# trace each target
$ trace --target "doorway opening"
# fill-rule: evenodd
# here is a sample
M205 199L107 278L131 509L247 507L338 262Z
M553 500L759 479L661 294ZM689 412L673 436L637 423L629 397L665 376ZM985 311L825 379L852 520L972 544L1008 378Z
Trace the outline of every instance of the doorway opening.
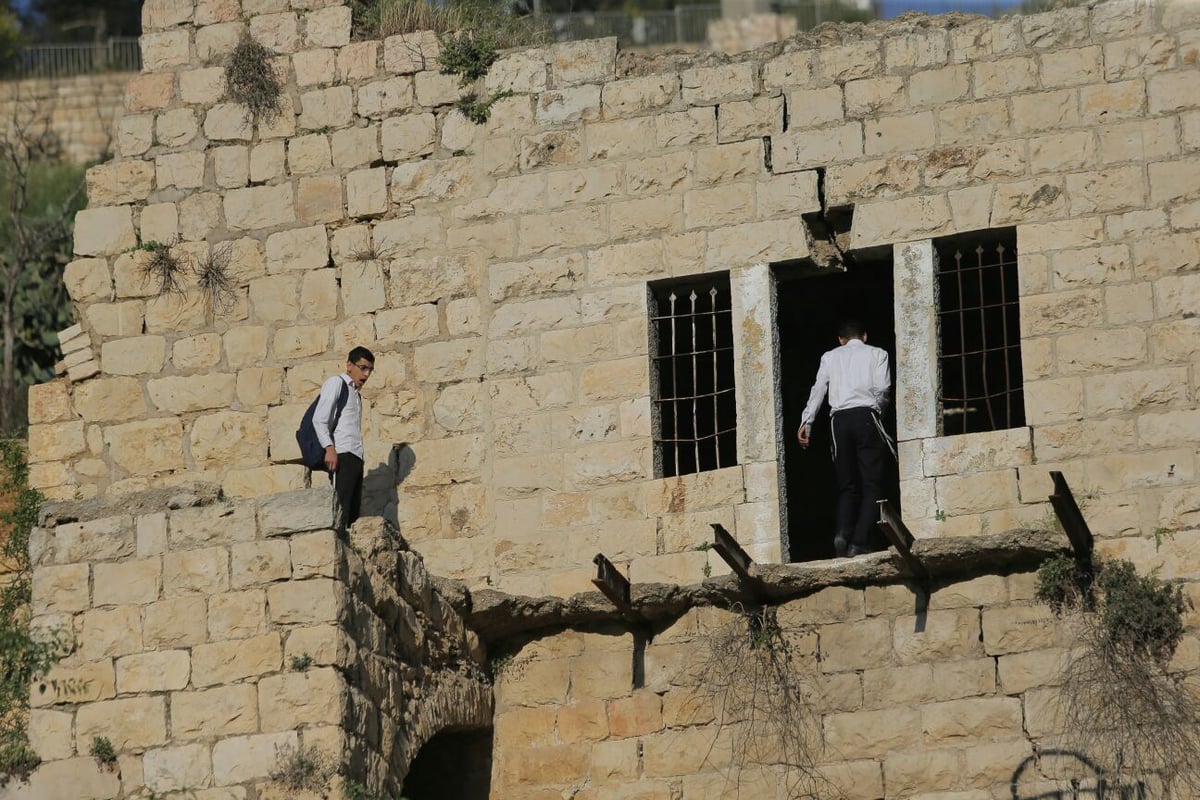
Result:
M493 730L489 729L446 730L432 737L418 752L404 781L402 796L408 800L441 800L448 797L457 800L485 800L489 799L492 762Z
M894 400L896 378L893 271L891 247L856 253L845 269L798 263L776 267L776 329L779 358L782 453L781 513L791 562L834 558L834 545L836 485L831 458L828 402L823 407L812 426L812 440L808 449L801 449L795 435L823 354L839 344L835 333L840 322L849 318L860 320L867 330L869 343L888 352L892 370ZM899 482L897 464L889 458L884 473L884 496L899 510ZM885 428L894 439L896 428L894 402L882 414ZM885 543L881 534L875 546L881 549Z

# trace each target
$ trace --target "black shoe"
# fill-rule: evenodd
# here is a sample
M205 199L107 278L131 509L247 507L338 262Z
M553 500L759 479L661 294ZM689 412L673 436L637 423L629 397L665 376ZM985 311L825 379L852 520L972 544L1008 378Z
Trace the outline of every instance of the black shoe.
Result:
M845 534L840 532L834 535L833 543L835 552L835 556L839 558L846 557L848 553L848 536Z

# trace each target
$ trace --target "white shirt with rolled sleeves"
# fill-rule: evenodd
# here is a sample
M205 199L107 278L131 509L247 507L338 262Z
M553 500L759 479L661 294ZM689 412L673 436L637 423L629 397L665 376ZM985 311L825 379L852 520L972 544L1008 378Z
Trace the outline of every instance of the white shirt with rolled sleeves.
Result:
M347 374L329 377L323 384L313 418L313 424L319 441L322 447L327 447L332 443L338 453L351 453L365 460L361 425L362 417L362 406L361 395ZM329 422L333 417L343 384L349 386L349 395L335 430L330 433Z
M888 354L883 349L868 345L859 339L849 339L846 343L823 354L815 381L802 417L801 425L811 425L827 394L832 413L852 408L867 407L881 413L886 406L890 397L891 379Z

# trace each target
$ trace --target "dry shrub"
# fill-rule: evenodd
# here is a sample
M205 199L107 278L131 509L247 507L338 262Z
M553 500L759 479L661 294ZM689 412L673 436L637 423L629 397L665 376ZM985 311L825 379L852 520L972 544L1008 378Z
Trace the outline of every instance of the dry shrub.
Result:
M199 259L195 266L196 277L206 311L211 315L229 310L236 303L237 297L234 284L229 272L232 256L231 246L227 243L212 247L206 256Z
M139 245L137 249L149 254L144 260L141 266L143 280L152 282L158 295L177 294L181 295L185 292L182 280L187 268L184 259L174 251L176 242L164 243L153 241L147 241Z
M777 621L774 607L750 611L734 606L735 618L706 636L707 651L690 670L697 691L711 702L720 733L730 737L734 767L727 779L739 790L741 771L754 765L779 770L781 796L793 800L800 798L836 798L842 794L820 774L816 764L822 748L818 690L810 677L816 667L797 652L796 640L807 631L783 631Z
M328 784L338 770L338 764L330 755L315 747L295 748L286 745L276 750L276 765L269 775L273 782L292 792L303 792L324 793L328 788Z
M248 36L243 37L230 53L225 63L226 97L231 101L245 105L252 119L257 122L271 122L281 113L282 82L272 63L272 53L263 45Z

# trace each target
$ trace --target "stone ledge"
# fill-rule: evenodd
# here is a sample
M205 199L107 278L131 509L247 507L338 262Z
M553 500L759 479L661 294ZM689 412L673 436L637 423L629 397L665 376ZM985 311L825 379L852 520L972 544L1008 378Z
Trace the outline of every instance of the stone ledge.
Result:
M59 524L90 521L117 515L138 515L198 506L209 505L221 499L220 486L203 482L194 482L170 487L166 487L111 497L99 497L86 500L53 502L44 504L39 514L39 527L54 527Z
M569 598L516 596L490 589L469 591L454 581L436 580L438 592L457 609L482 640L491 644L516 636L568 627L620 621L637 624L671 622L694 606L728 607L735 603L755 604L755 597L733 576L727 575L684 586L655 583L632 585L632 612L621 612L598 591L578 594ZM933 592L940 586L975 576L1019 569L1034 570L1043 559L1069 550L1065 535L1052 531L1021 529L979 537L917 540L912 549L933 576ZM909 581L913 578L897 554L890 550L851 560L838 559L801 564L753 565L752 574L761 580L768 604L779 604L833 586L865 586Z

